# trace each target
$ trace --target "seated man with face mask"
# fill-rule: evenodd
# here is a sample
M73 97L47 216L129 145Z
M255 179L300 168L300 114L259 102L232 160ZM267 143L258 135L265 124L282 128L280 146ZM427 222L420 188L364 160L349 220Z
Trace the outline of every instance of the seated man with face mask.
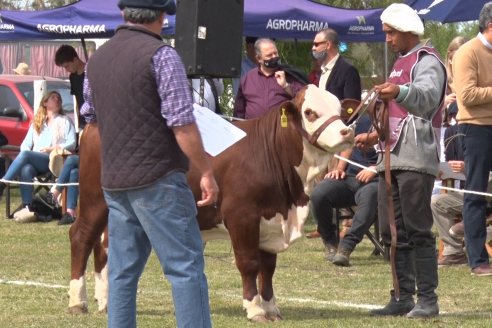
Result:
M306 83L296 74L289 74L290 70L284 69L284 66L280 64L278 52L275 42L270 39L260 38L255 43L256 56L259 66L249 71L241 80L234 106L234 117L250 119L262 116L268 111L285 101L291 100Z

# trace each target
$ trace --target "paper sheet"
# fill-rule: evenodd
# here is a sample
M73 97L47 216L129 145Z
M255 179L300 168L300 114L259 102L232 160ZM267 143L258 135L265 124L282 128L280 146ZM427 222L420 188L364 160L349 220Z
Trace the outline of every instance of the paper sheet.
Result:
M246 136L246 133L218 115L209 109L194 103L194 111L193 111L202 139L204 146L206 152L212 156L216 156L229 147Z

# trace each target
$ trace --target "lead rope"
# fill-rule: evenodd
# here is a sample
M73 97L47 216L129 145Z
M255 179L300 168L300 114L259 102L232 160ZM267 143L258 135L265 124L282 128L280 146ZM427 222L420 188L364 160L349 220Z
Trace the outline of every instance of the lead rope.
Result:
M396 260L395 262L397 239L397 233L392 191L391 173L390 158L391 148L389 137L390 133L389 128L389 114L384 112L388 110L385 102L384 104L382 116L384 121L384 126L385 148L384 152L385 168L385 181L387 197L388 223L389 222L391 238L390 251L390 261L392 276L395 301L399 301L400 297L400 290L396 272Z

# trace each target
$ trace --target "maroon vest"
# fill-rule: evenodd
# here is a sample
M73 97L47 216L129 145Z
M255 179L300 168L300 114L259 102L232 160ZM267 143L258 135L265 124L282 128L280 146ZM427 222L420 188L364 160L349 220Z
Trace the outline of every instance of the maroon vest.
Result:
M403 85L412 82L412 73L415 66L423 54L427 54L435 56L441 63L445 67L434 48L427 47L423 47L418 50L411 53L405 56L400 56L393 65L393 69L387 81L388 82L399 85ZM397 103L395 98L388 103L389 123L390 137L389 135L390 149L392 152L400 137L402 129L409 114L406 109ZM440 138L440 130L442 122L442 110L445 94L445 90L442 91L440 104L432 116L432 124L437 140ZM384 150L384 141L381 149Z

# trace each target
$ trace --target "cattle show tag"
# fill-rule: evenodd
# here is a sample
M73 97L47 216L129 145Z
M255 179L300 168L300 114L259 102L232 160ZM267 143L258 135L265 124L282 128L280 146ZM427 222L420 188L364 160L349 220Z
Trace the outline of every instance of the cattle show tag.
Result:
M287 117L285 113L285 108L282 108L281 121L281 126L282 128L286 128L288 126L288 122Z

